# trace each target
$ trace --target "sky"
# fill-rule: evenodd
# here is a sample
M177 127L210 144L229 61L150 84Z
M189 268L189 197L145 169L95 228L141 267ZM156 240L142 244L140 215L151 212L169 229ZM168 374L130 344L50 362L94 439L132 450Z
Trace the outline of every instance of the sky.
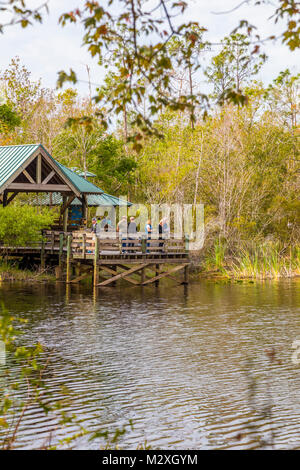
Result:
M0 70L6 69L12 57L19 56L22 63L31 71L33 80L41 78L43 86L55 88L58 71L73 68L82 81L77 86L81 94L88 94L88 84L84 82L88 80L86 65L90 66L91 76L91 82L101 84L105 73L90 56L86 49L82 44L83 28L79 25L68 25L63 28L58 24L58 18L62 12L70 11L79 5L83 4L83 0L49 0L49 14L45 14L43 25L35 24L23 30L19 25L6 27L4 34L0 36ZM246 19L257 26L262 38L282 32L282 25L274 26L273 21L268 20L276 4L276 0L273 1L273 6L254 7L249 2L245 2L241 7L230 13L224 14L214 14L235 8L241 0L187 0L189 4L187 12L180 17L180 21L197 21L208 29L206 38L214 42L218 42L235 28L241 19ZM261 80L266 84L273 80L282 69L290 68L294 73L299 72L300 56L299 51L291 52L279 42L274 43L268 42L264 49L269 58L257 78ZM44 0L28 0L28 5L39 5ZM218 54L221 46L213 46L212 55ZM0 14L0 22L2 22L1 13Z

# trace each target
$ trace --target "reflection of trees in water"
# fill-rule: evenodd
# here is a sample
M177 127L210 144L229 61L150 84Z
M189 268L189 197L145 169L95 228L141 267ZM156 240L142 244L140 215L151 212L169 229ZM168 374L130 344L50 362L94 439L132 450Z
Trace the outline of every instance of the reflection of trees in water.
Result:
M278 294L278 283L242 284L202 283L173 287L163 284L158 288L122 288L99 289L96 299L92 297L90 286L71 287L68 303L65 297L65 286L56 294L55 286L46 286L40 298L33 300L31 308L24 315L30 320L26 327L26 343L36 337L54 348L52 360L45 377L51 391L58 396L62 387L67 384L72 393L72 403L68 409L77 413L87 425L125 421L134 416L137 424L133 436L125 437L125 442L131 442L145 430L147 438L151 444L151 433L163 443L178 434L190 444L192 433L196 432L193 446L197 448L205 445L211 448L259 448L276 446L289 441L289 436L298 430L292 409L295 399L287 397L287 363L282 367L276 363L277 354L285 359L284 348L294 333L297 322L297 296L294 291ZM9 297L12 303L18 302L19 313L24 290L16 290ZM27 307L30 303L26 300L36 295L30 288L25 295ZM285 406L291 411L292 419L285 422ZM291 394L297 385L292 375ZM273 343L276 347L275 360L272 348ZM276 403L277 395L282 401Z

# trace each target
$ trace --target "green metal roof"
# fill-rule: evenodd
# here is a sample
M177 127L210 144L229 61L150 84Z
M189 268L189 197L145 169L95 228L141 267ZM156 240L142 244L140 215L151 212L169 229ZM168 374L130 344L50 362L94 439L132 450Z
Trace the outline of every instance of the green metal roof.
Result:
M78 174L79 176L86 177L96 177L97 175L91 172L87 171L85 172L81 170L76 167L71 167L70 169L74 172Z
M95 185L81 176L80 176L76 173L55 160L51 157L56 163L58 165L65 175L80 192L86 194L99 194L103 193L103 190L99 188Z
M37 144L31 145L22 145L4 146L0 146L0 188L26 161L38 148L40 146Z
M105 193L103 193L99 195L87 195L87 200L88 206L129 206L133 204ZM63 201L62 196L59 192L54 192L51 197L50 193L45 193L37 195L33 200L32 198L31 204L36 205L42 205L47 206L54 205L61 205ZM77 197L72 201L71 205L76 206L81 206L82 204L81 202Z
M60 169L73 186L75 186L80 193L85 194L102 194L103 191L92 183L66 167L53 158L41 144L32 144L28 145L0 146L0 189L3 184L22 166L39 147L43 149L51 159Z

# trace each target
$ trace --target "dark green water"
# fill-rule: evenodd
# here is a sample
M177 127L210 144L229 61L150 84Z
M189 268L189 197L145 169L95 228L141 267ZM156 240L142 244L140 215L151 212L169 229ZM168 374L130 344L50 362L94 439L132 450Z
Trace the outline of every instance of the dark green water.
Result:
M218 284L207 282L176 287L170 286L140 288L120 287L102 289L96 299L89 288L73 287L66 293L64 284L23 286L1 284L0 299L11 313L27 320L23 340L27 345L39 341L54 351L46 381L54 397L59 399L62 385L67 385L75 394L68 411L76 413L87 427L113 430L132 420L134 427L121 438L120 447L135 448L146 440L155 448L256 448L260 439L268 439L273 429L275 448L291 448L300 446L300 367L291 362L293 340L300 339L300 281L295 281L231 284ZM56 430L55 416L46 416L36 407L27 412L21 427L17 447L35 448L45 442L52 430L52 441L72 433L72 428ZM98 448L101 441L88 442L85 437L76 443L77 448ZM271 364L266 351L275 348L277 361ZM254 391L254 408L249 405L249 390ZM263 414L272 404L272 418Z

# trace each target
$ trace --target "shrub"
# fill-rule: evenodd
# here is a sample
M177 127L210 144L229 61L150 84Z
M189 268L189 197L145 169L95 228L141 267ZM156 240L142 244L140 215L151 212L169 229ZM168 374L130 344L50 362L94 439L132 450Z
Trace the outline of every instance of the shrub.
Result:
M52 210L48 208L39 209L35 207L27 206L22 206L12 205L4 208L0 206L0 239L3 244L7 246L23 246L31 242L38 242L42 237L41 229L49 228L56 216Z

